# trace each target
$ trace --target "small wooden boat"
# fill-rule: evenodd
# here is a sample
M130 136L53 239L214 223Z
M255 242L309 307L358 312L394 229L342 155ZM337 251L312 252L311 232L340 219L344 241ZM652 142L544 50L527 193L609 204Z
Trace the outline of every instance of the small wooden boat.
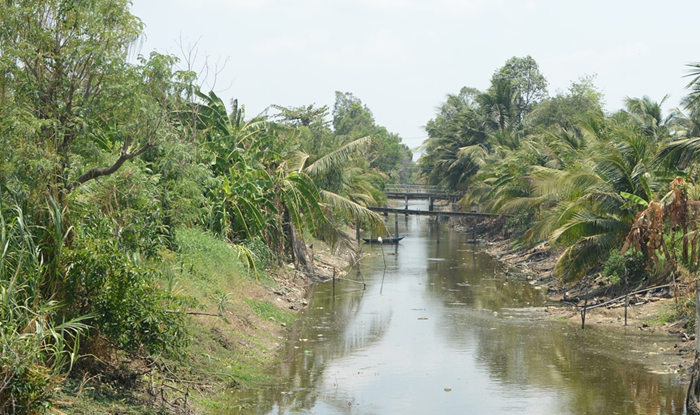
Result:
M400 237L386 238L382 238L381 243L388 244L397 244L406 236L402 236ZM374 244L379 243L380 243L379 239L366 238L362 238L365 242L366 243Z

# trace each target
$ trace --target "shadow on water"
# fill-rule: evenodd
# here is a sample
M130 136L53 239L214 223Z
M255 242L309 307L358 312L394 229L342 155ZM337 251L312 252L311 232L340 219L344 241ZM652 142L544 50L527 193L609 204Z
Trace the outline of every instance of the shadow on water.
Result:
M282 362L273 373L287 380L280 386L260 390L235 392L230 398L240 409L225 413L268 414L310 413L321 414L505 413L608 414L684 414L685 385L680 375L660 370L674 349L668 338L642 333L635 329L619 330L591 327L583 331L568 323L541 319L546 299L542 291L524 281L503 278L500 266L478 246L468 242L468 236L440 229L440 242L436 243L436 231L426 219L406 219L401 246L388 247L366 246L361 272L367 286L346 281L317 285L309 288L309 306L288 330L287 341L279 352Z

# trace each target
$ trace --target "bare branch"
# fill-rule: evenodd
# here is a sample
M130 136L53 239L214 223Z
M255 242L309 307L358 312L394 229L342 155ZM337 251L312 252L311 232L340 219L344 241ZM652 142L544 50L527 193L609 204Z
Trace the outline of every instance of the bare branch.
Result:
M99 177L110 175L117 171L125 162L142 154L150 148L154 146L154 143L149 142L136 151L131 153L127 153L128 141L126 139L122 148L120 156L116 162L111 166L92 169L82 175L68 187L68 191L71 192L76 188L84 183Z

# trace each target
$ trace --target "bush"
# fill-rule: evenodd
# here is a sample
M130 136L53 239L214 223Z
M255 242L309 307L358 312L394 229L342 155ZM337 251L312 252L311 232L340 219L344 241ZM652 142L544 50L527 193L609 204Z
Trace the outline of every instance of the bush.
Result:
M534 222L534 214L530 211L524 210L519 212L508 218L505 225L504 224L504 228L512 232L517 233L532 227Z
M67 302L73 306L72 312L78 315L94 313L92 336L102 335L113 344L128 351L137 352L178 354L188 343L188 336L185 330L184 315L175 311L188 305L186 299L181 299L161 289L157 285L162 279L162 271L142 262L138 255L128 255L118 250L116 242L106 239L87 239L76 241L76 247L71 253L70 261L72 266L65 279Z
M604 264L603 275L609 277L612 284L618 284L623 280L627 283L644 280L649 275L646 269L646 261L640 252L628 251L625 255L621 255L618 250L612 250Z
M264 269L275 264L276 258L271 248L260 238L256 237L242 242L241 245L249 250L255 260L257 269Z

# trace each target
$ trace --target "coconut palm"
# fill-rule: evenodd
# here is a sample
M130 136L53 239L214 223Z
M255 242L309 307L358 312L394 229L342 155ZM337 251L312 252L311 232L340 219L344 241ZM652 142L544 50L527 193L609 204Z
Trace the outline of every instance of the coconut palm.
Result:
M426 128L429 137L423 146L425 153L419 162L422 177L430 184L442 186L450 190L456 190L462 188L468 179L478 172L479 164L473 157L476 153L475 147L472 151L463 151L466 147L485 146L488 136L483 123L483 117L477 112L478 106L475 100L476 91L464 91L458 95L448 95L447 101L441 106L438 116L427 123Z
M283 125L272 123L261 117L246 121L243 109L233 102L234 112L229 116L222 101L214 93L198 95L203 102L197 110L203 136L202 142L216 156L212 167L222 183L212 189L212 197L219 201L210 222L233 243L258 237L264 239L276 252L286 251L300 266L307 267L306 250L303 240L305 233L335 235L329 239L336 241L340 233L327 218L331 216L331 207L344 212L355 219L368 221L376 226L383 226L382 218L361 205L372 200L369 196L350 191L350 182L342 184L345 195L357 194L353 201L338 193L319 188L316 184L326 174L351 159L356 152L366 148L372 143L370 138L359 139L340 147L308 165L309 155L298 150L298 132Z
M620 246L632 225L634 218L642 206L627 203L630 197L650 203L662 186L655 161L663 147L666 137L658 133L662 124L655 122L656 118L642 117L636 112L633 117L623 113L604 121L592 119L581 125L587 145L582 155L586 162L559 178L560 188L567 190L556 207L549 212L544 220L556 225L549 238L551 243L567 247L559 259L556 268L557 273L565 279L574 279L594 265L613 248ZM635 103L650 104L647 99Z
M383 233L387 232L385 224L381 216L367 209L368 206L377 206L377 201L373 194L379 193L373 183L383 180L377 171L367 170L367 165L361 166L353 163L354 157L369 149L372 144L372 137L364 137L352 141L322 156L312 163L308 164L309 156L304 157L300 160L299 169L306 173L315 181L325 182L329 186L320 190L323 201L327 207L358 223L365 222L377 233ZM331 228L326 235L333 241L341 240L338 228ZM333 184L326 180L321 180L331 172L343 172L336 176L337 183ZM331 187L338 190L334 192Z

